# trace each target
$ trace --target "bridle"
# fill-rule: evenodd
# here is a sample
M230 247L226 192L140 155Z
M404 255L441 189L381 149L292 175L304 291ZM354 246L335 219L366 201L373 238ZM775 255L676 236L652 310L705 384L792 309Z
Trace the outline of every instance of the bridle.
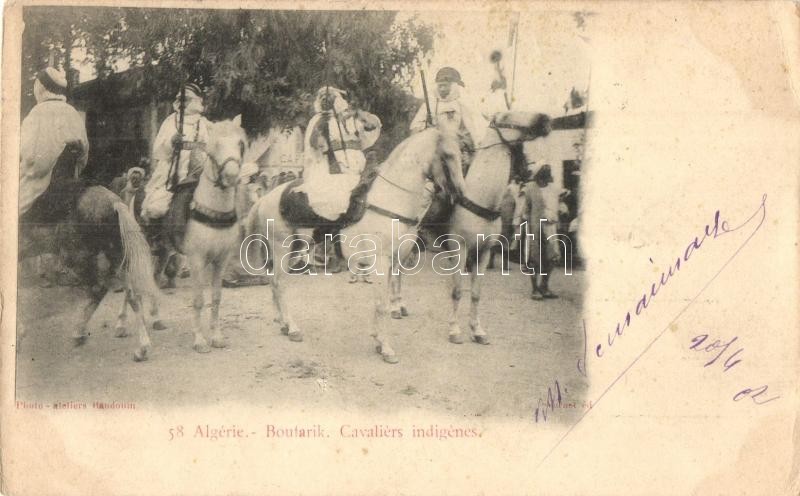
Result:
M234 162L241 166L241 160L231 156L220 163L210 154L206 154L212 165L211 169L213 170L213 177L208 177L215 187L219 188L220 190L224 190L229 187L224 184L222 180L222 173L226 165L230 162Z
M503 144L509 151L511 155L511 164L508 181L515 180L522 180L526 179L528 172L527 166L530 164L525 157L523 147L525 142L532 141L538 137L530 135L531 128L514 124L498 124L493 120L489 127L495 130L500 142L499 144ZM502 134L501 129L511 129L523 132L524 137L516 140L508 141Z
M370 202L366 202L366 208L378 214L391 219L396 219L405 224L410 225L416 225L419 223L419 219L407 217L396 213L387 209L377 206ZM400 190L409 195L417 196L419 194L390 180L380 173L376 173L377 177L381 179L393 187Z
M527 166L531 164L526 160L523 149L524 142L532 141L540 136L532 136L533 126L526 126L510 123L499 123L493 118L488 127L495 130L500 141L477 149L484 149L503 144L509 150L511 163L510 165L508 182L514 180L521 181L526 180L529 174ZM461 206L477 216L489 221L493 221L500 217L501 213L499 211L484 207L472 201L463 194L455 201ZM507 140L502 134L501 129L510 129L522 132L522 137L515 140Z
M366 208L380 215L394 219L396 219L405 224L418 227L422 219L421 217L416 218L412 218L400 215L372 204L368 202ZM382 174L378 172L377 177L381 179L390 185L410 195L416 196L420 194L387 178ZM452 184L452 179L449 168L446 164L442 164L444 175L448 184ZM445 159L440 157L440 161ZM427 179L432 179L429 175Z

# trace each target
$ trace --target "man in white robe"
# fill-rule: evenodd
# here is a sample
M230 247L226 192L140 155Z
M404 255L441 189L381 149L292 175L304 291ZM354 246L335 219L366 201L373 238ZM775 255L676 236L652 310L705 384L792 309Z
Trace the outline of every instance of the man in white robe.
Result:
M351 192L359 182L361 173L366 165L366 157L364 151L372 146L379 138L382 124L378 117L365 111L351 108L344 98L345 92L334 87L323 87L318 91L314 106L315 114L311 119L305 133L305 145L306 167L303 174L305 181L298 189L307 193L311 207L319 216L334 221L347 211Z
M462 161L462 165L466 171L470 159L476 145L482 137L481 133L485 126L480 115L462 101L460 88L465 86L458 71L450 67L443 67L436 73L436 90L429 104L431 113L431 125L457 132L462 151L462 156L467 162ZM429 126L427 111L428 106L423 103L409 126L412 132L421 132Z
M87 163L89 145L84 120L76 110L66 102L67 84L64 73L53 68L47 68L39 73L34 83L34 94L37 104L23 120L21 128L20 159L19 213L21 216L29 211L34 203L47 189L51 182L52 174L57 161L68 144L74 145L78 153L72 177L77 178Z
M208 122L203 115L203 92L197 85L189 83L184 86L185 101L184 105L183 130L180 129L180 94L176 95L176 99L173 105L174 112L167 116L160 128L153 145L153 158L152 175L145 188L145 198L142 205L142 216L149 220L160 219L167 213L173 194L169 189L184 181L189 180L196 174L198 166L205 157L204 147L208 139ZM177 168L176 184L169 184L173 180L170 176L177 147L180 147Z

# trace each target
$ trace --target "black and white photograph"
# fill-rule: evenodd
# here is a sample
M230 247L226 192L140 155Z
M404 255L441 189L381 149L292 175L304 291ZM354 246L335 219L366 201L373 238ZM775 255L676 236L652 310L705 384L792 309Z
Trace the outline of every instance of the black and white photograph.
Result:
M557 376L563 403L583 404L586 382L576 364L583 350L581 307L584 275L579 246L580 179L589 109L590 64L586 54L586 12L463 14L453 12L196 10L89 7L28 7L24 9L20 162L20 258L16 400L35 403L135 404L137 408L237 401L274 406L309 403L379 412L401 408L432 410L456 417L493 416L529 419L553 409L524 392L546 387ZM491 30L468 37L462 26L480 22Z
M11 0L3 8L2 86L0 288L0 493L11 495L625 495L797 495L800 488L798 227L800 223L800 16L792 1L724 2L567 2L499 0L305 0Z

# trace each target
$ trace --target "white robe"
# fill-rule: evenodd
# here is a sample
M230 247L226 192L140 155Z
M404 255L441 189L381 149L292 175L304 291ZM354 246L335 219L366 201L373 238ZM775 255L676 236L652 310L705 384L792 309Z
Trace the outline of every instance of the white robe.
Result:
M323 115L318 113L310 121L306 131L305 142L305 156L304 183L297 189L307 193L311 207L319 215L332 221L344 214L349 206L349 199L352 191L358 183L366 162L366 158L363 151L373 145L379 137L381 128L380 123L373 129L367 130L362 120L349 117L338 124L334 118L327 120L328 132L332 143L353 140L359 142L359 149L347 148L334 151L334 156L343 172L335 175L330 173L327 153L321 152L314 142L322 138L316 135L319 122Z
M172 113L165 119L160 128L153 146L153 173L145 188L145 198L142 205L142 213L145 218L154 219L164 216L168 210L172 195L166 188L166 183L168 178L173 157L174 149L171 138L178 133L178 113ZM184 117L184 141L206 143L208 139L208 122L201 114L191 114L187 113ZM178 181L187 178L191 154L191 150L181 150L178 165Z
M472 139L473 143L478 144L482 138L485 125L481 120L481 116L476 114L469 106L463 104L457 94L455 98L449 97L443 100L437 96L430 102L433 126L445 126L452 127L454 131L458 132L462 125L469 133ZM411 123L410 128L411 132L418 132L424 130L427 126L426 122L427 118L427 108L424 102L419 109Z
M19 213L21 215L28 211L33 203L49 187L53 169L66 144L72 141L79 141L83 146L83 155L79 157L75 173L77 177L87 163L89 145L84 120L78 112L61 97L55 95L36 105L21 123L20 160Z

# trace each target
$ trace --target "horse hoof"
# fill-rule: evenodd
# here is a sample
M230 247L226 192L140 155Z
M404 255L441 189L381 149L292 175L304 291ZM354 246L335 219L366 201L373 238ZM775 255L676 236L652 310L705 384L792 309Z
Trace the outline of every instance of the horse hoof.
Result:
M212 338L211 342L211 346L215 348L219 348L220 349L225 348L228 346L227 341L223 338Z
M473 342L478 343L476 344L486 345L490 344L489 336L485 335L473 335L472 338Z
M208 353L212 350L211 349L206 343L195 343L193 347L194 350L199 353Z
M74 346L77 347L81 346L85 344L87 340L87 336L83 335L84 336L74 336L71 338Z
M303 336L301 332L296 332L292 333L288 333L289 340L293 342L302 342L303 340Z
M463 344L464 342L463 338L461 334L450 334L448 338L450 343L455 344Z
M401 311L397 310L392 310L391 313L391 317L394 319L401 319L403 316Z
M403 318L404 317L408 317L409 315L409 313L406 307L401 305L400 312Z
M391 364L396 364L399 362L399 358L394 354L384 354L382 353L381 355L384 362Z
M117 326L115 329L115 337L119 338L123 338L128 336L127 328L124 326Z
M167 326L159 319L160 320L155 320L152 325L153 329L158 331L167 329Z
M289 335L289 326L287 325L283 325L280 330L283 335Z
M146 348L142 348L140 349L135 351L133 355L133 359L135 362L139 362L146 361L148 358L147 353L147 349Z

